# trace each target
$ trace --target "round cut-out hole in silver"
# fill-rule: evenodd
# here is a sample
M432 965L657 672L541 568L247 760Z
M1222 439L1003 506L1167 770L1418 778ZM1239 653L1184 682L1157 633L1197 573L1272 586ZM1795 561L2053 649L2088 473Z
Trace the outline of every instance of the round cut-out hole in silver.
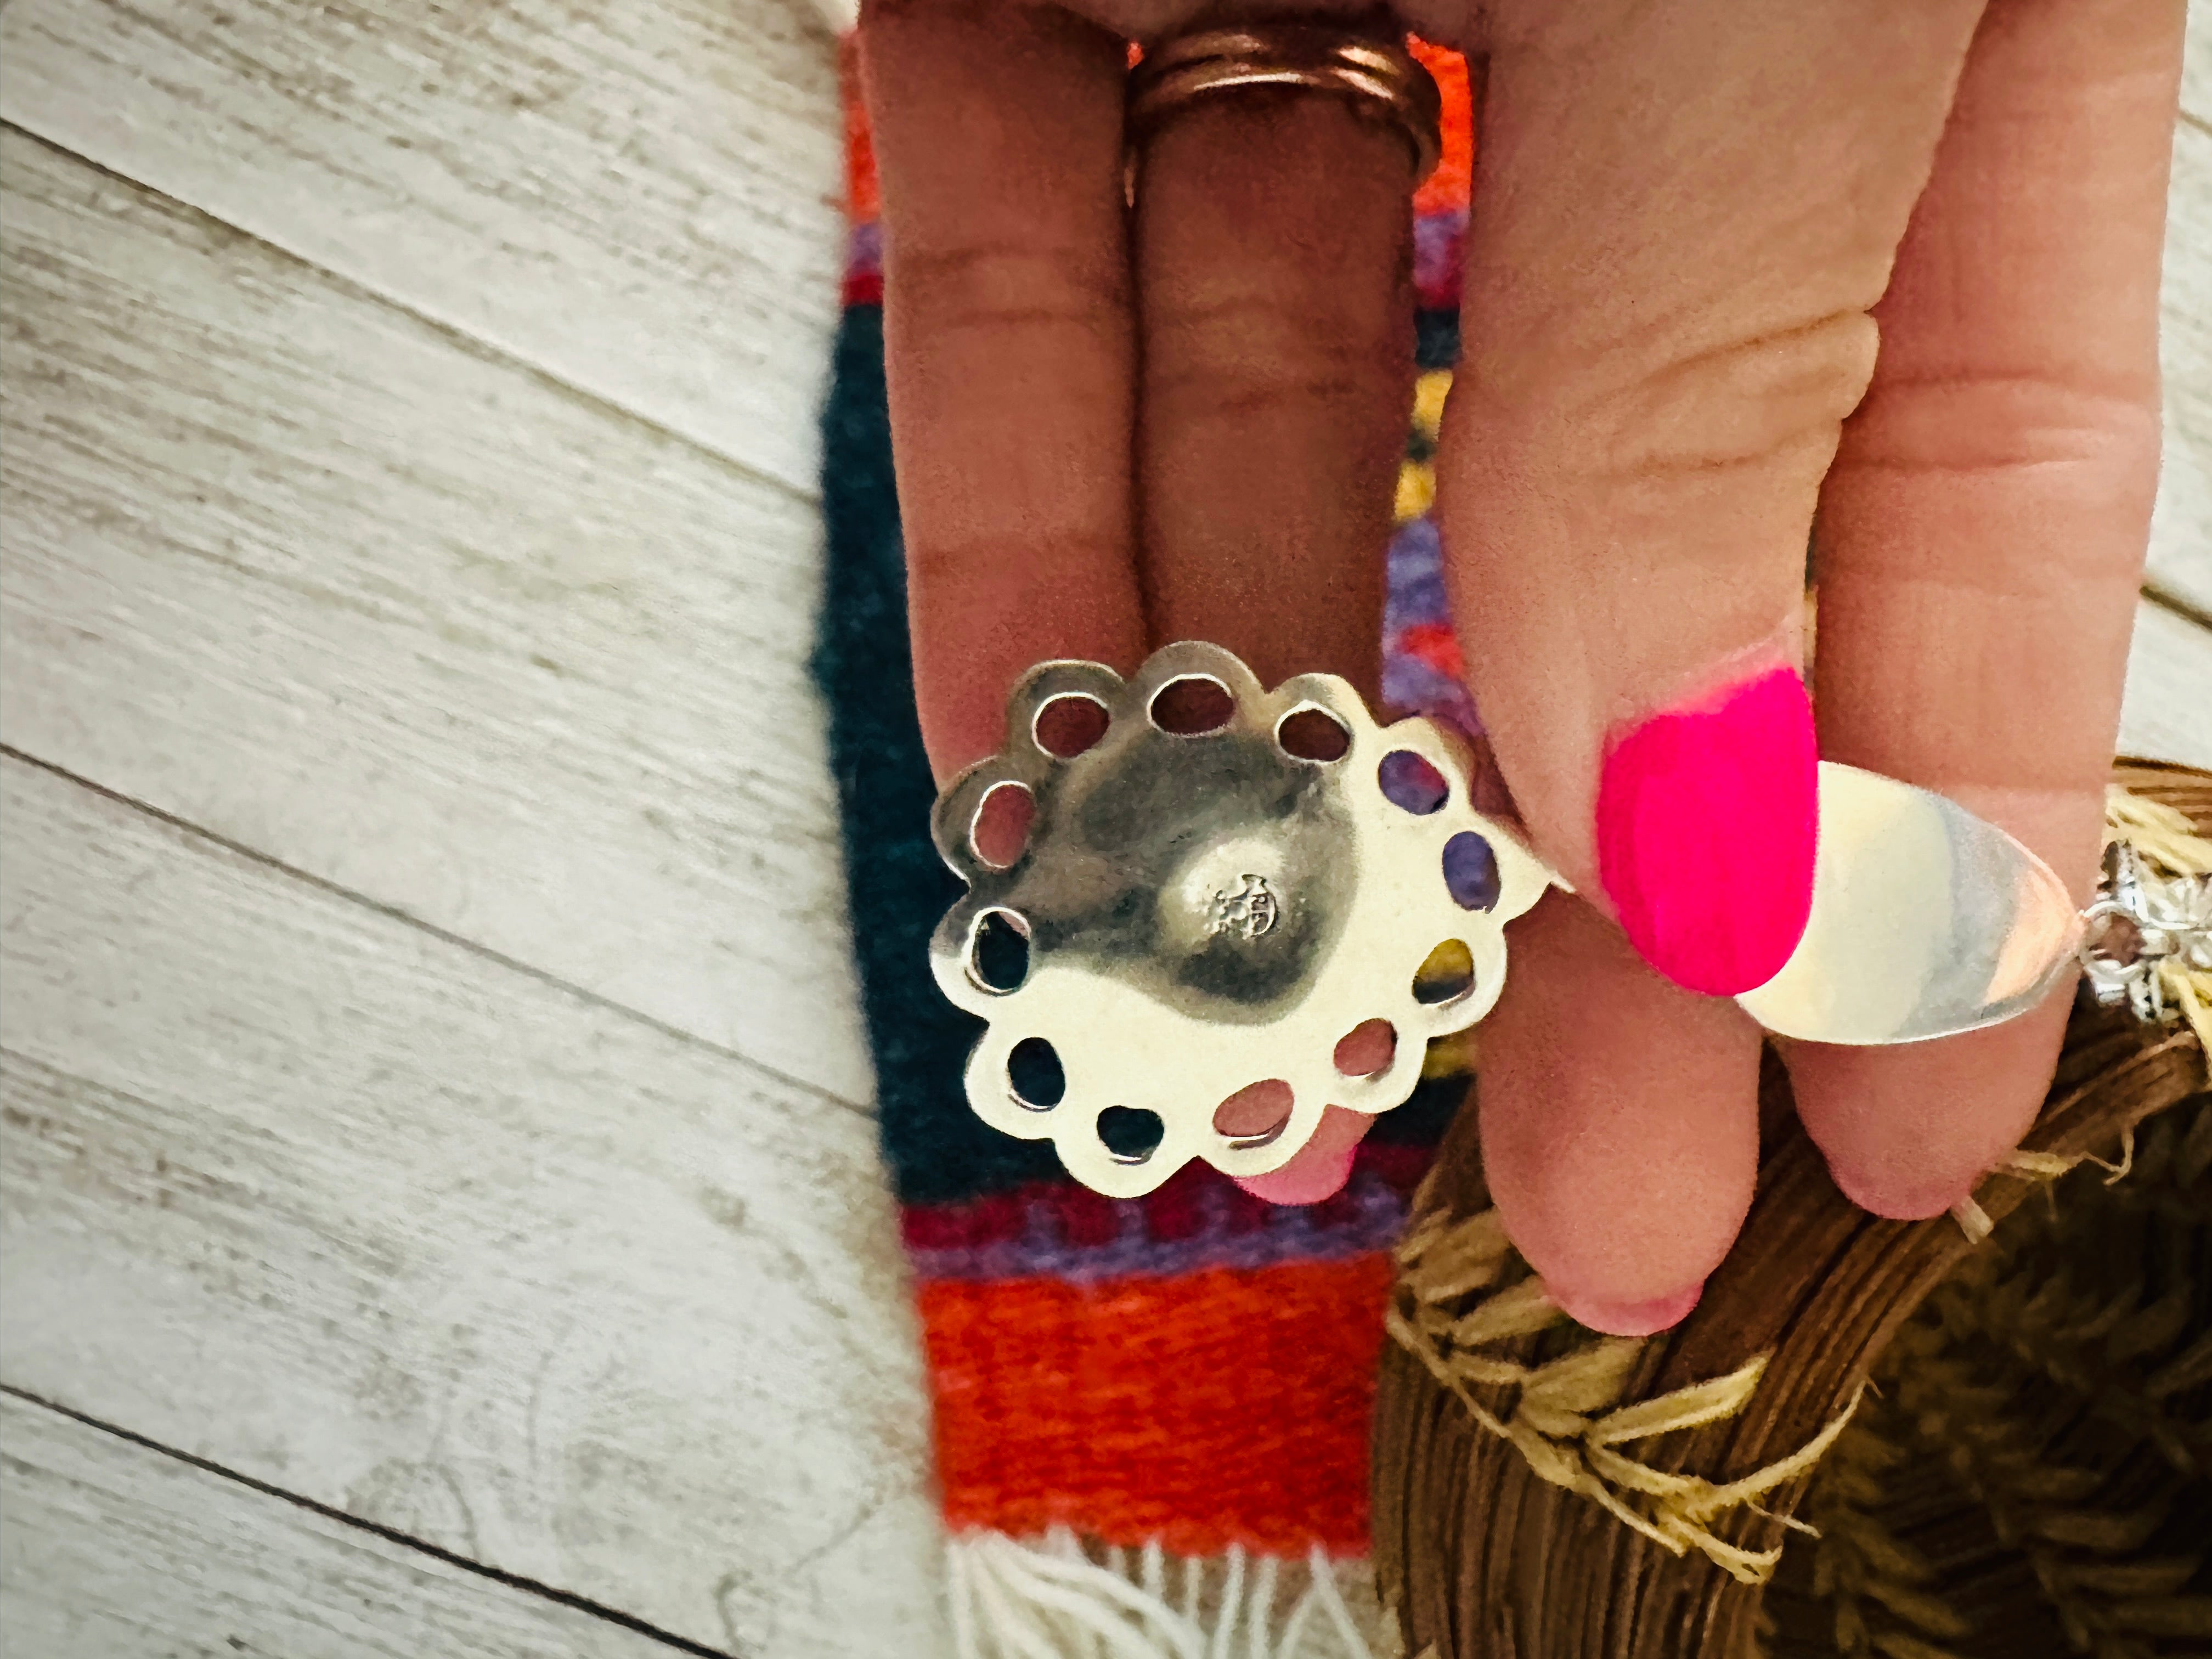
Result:
M1017 1043L1009 1054L1007 1069L1010 1091L1017 1103L1030 1111L1046 1111L1059 1104L1066 1093L1065 1072L1056 1049L1044 1038L1030 1036Z
M1036 811L1036 796L1027 786L1018 782L1005 782L990 788L977 808L970 830L970 844L977 858L994 870L1006 870L1018 862L1026 851Z
M1340 760L1350 750L1351 733L1341 720L1319 708L1304 708L1290 712L1277 726L1277 740L1285 752L1297 758L1324 764Z
M1424 757L1409 750L1395 750L1385 755L1378 764L1378 784L1385 798L1396 806L1417 816L1429 816L1441 810L1449 799L1449 785L1436 767Z
M1347 1077L1372 1077L1388 1070L1395 1058L1398 1038L1395 1028L1389 1020L1377 1018L1364 1021L1346 1034L1335 1045L1333 1058L1337 1072Z
M994 908L979 915L969 938L966 972L971 981L984 991L1001 994L1018 990L1027 978L1030 959L1030 931L1026 919L1009 908Z
M1071 760L1095 747L1103 738L1110 723L1110 714L1103 702L1082 693L1069 693L1051 698L1036 713L1033 730L1038 746L1058 759Z
M1158 729L1174 736L1198 737L1227 727L1235 713L1235 700L1225 685L1209 676L1184 676L1171 680L1154 694L1148 708L1149 716Z
M1486 912L1497 906L1501 892L1501 877L1494 849L1488 839L1474 831L1462 831L1449 838L1442 853L1442 869L1447 888L1456 904L1470 911Z
M1279 1137L1291 1120L1296 1099L1290 1084L1281 1079L1268 1079L1249 1085L1227 1097L1216 1109L1212 1121L1213 1129L1236 1148L1248 1149L1268 1146Z
M1456 939L1442 941L1429 955L1414 975L1413 994L1417 1001L1428 1006L1438 1006L1462 1000L1472 992L1474 983L1473 957L1468 945Z
M1159 1115L1146 1109L1114 1106L1104 1109L1099 1115L1096 1128L1100 1141L1117 1162L1133 1164L1147 1160L1164 1139L1165 1125Z

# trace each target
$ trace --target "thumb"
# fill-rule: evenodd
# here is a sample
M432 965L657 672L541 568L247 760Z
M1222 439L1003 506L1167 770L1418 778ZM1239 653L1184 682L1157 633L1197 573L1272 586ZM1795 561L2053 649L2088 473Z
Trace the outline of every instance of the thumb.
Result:
M1810 520L1844 420L1866 390L1875 352L1875 304L1929 167L1978 9L1974 0L1895 6L1864 0L1817 0L1762 13L1727 0L1558 9L1514 0L1494 37L1462 312L1462 358L1446 415L1439 505L1455 607L1477 701L1505 777L1540 848L1584 892L1615 915L1640 955L1680 986L1728 995L1771 978L1796 945L1809 907L1816 819L1816 750L1804 681L1801 595Z

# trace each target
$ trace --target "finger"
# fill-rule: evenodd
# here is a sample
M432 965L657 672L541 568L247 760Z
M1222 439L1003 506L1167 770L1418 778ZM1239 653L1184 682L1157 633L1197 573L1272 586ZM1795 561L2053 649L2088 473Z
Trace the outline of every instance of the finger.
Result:
M2181 57L2183 8L2123 0L1996 0L1978 35L1932 176L1879 312L1885 344L1866 404L1850 422L1820 503L1818 687L1823 746L1832 757L1951 794L2022 838L2087 897L2100 848L2103 800L2159 457L2158 288L2167 170ZM1899 1218L1940 1213L2025 1133L2050 1078L2069 1000L2063 989L2033 1016L1966 1037L1885 1052L1805 1045L1790 1057L1800 1112L1846 1192L1865 1206Z
M1169 118L1151 137L1140 164L1134 228L1142 366L1138 452L1142 579L1154 638L1208 638L1238 652L1267 684L1316 670L1345 675L1371 696L1380 674L1383 564L1396 474L1412 401L1411 149L1395 127L1357 115L1345 98L1316 92L1249 88L1198 99Z
M1731 0L1563 7L1514 0L1495 23L1462 311L1462 362L1446 415L1440 503L1455 609L1475 693L1504 775L1541 846L1585 891L1603 897L1644 957L1690 989L1731 994L1769 979L1797 943L1810 902L1816 757L1801 665L1800 585L1812 508L1843 419L1865 389L1875 344L1870 308L1927 171L1979 0L1817 0L1752 16Z
M1342 98L1310 92L1247 89L1200 99L1171 115L1148 139L1138 179L1134 234L1142 363L1138 449L1142 581L1153 639L1207 638L1237 652L1268 685L1302 672L1336 672L1373 697L1379 680L1385 545L1412 396L1411 149L1396 129L1356 115ZM1341 1188L1370 1118L1333 1106L1306 1146L1279 1170L1241 1183L1274 1203L1314 1203Z
M1733 1004L1697 995L1670 984L1636 957L1621 933L1589 905L1554 892L1512 929L1510 967L1500 1001L1482 1027L1482 1062L1478 1085L1483 1169L1510 1237L1543 1275L1555 1302L1583 1323L1613 1334L1640 1337L1686 1316L1733 1241L1750 1204L1757 1169L1758 1031Z
M1534 914L1516 931L1506 999L1485 1033L1481 1115L1486 1168L1510 1234L1565 1307L1595 1327L1631 1335L1669 1323L1692 1305L1740 1224L1755 1170L1757 1031L1735 1006L1682 992L1731 993L1763 981L1795 946L1809 901L1816 770L1809 705L1798 675L1803 552L1819 480L1871 367L1873 304L1929 160L1972 22L1972 0L1901 7L1819 0L1754 17L1729 0L1556 9L1520 0L1495 13L1462 312L1462 356L1445 416L1439 502L1457 625L1496 757L1538 842L1585 894L1617 913L1638 960L1588 908Z
M902 0L865 9L860 34L863 80L878 155L885 234L885 364L909 589L915 681L925 743L940 779L1001 745L1006 693L1022 671L1048 657L1078 657L1133 669L1145 644L1132 556L1133 335L1123 210L1121 116L1126 48L1115 36L1051 7L997 0Z

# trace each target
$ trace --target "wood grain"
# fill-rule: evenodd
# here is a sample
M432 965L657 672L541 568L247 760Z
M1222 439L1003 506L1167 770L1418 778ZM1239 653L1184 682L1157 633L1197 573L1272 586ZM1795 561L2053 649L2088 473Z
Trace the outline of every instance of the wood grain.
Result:
M2212 616L2212 125L2184 120L2177 126L2161 298L2161 337L2165 423L2161 473L2146 574L2152 592L2169 594L2200 616ZM2192 11L2191 43L2212 34L2212 3ZM2191 74L2212 76L2212 45L2193 54ZM2185 88L2185 110L2192 98L2212 108L2212 84L2192 84ZM2212 653L2212 634L2203 647Z
M302 1659L540 1659L553 1653L580 1659L668 1659L681 1650L600 1617L468 1571L15 1397L0 1395L0 1626L20 1659L222 1659L258 1654Z
M822 715L806 675L820 537L812 507L687 445L580 398L222 226L15 133L0 134L0 197L10 325L0 343L0 477L9 495L9 601L0 622L0 735L40 757L856 1103L872 1091L856 1011Z
M908 1296L866 1117L19 761L2 760L10 843L0 878L0 1206L9 1227L0 1271L0 1382L353 1515L744 1655L866 1656L937 1650L935 1511L926 1488L926 1417Z
M2162 607L2145 602L2138 605L2135 635L2130 659L2118 748L2124 753L2179 761L2212 769L2212 635Z
M818 465L813 418L838 298L842 135L832 45L812 15L781 0L629 0L617 6L530 0L452 6L425 0L349 0L305 7L283 0L16 0L0 14L0 116L718 452L811 494Z

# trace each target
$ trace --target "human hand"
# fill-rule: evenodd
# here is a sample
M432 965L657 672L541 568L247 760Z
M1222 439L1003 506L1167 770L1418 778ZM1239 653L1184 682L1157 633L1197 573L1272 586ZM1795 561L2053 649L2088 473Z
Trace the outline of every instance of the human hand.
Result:
M1499 769L1537 849L1585 896L1553 895L1513 928L1512 973L1483 1030L1480 1126L1486 1173L1511 1235L1569 1312L1597 1328L1636 1335L1680 1319L1735 1235L1756 1174L1758 1030L1726 995L1763 981L1796 944L1811 878L1814 751L1799 594L1817 512L1819 752L1948 793L2036 849L2087 896L2158 458L2156 285L2184 11L2173 0L1412 0L1405 25L1486 62L1457 372L1437 468L1447 573L1470 682ZM1131 669L1157 644L1202 637L1237 651L1267 684L1321 669L1376 692L1382 558L1413 375L1407 145L1328 94L1236 92L1190 103L1147 143L1134 211L1123 208L1125 46L1235 17L1177 0L885 0L863 13L860 55L884 198L887 358L923 734L940 780L998 747L1006 690L1036 660L1074 656ZM1940 1214L2021 1138L2051 1076L2067 1002L2062 994L2008 1025L1902 1049L1790 1046L1798 1110L1846 1194L1881 1215ZM1338 1109L1285 1169L1249 1185L1286 1202L1333 1190L1368 1119Z

